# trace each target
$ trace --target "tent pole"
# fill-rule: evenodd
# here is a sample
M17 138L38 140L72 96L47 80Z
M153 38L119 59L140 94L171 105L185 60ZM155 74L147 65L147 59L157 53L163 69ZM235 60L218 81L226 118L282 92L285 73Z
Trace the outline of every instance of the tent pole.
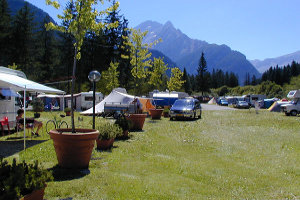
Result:
M24 120L23 121L24 125L23 123L24 137L24 151L26 148L26 138L25 140L26 132L26 127L25 129L26 125L26 121L25 123L26 115L26 86L25 84L24 93L23 105L24 107L24 114L23 118Z
M64 98L65 94L64 92L63 94L63 100L62 107L62 111L64 111L65 107L65 96Z

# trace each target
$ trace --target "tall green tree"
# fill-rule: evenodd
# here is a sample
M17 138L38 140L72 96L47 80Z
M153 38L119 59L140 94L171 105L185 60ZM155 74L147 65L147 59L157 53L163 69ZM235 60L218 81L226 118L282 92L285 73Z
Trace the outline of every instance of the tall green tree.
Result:
M101 80L97 84L97 88L102 88L102 90L104 94L108 94L115 88L119 87L119 79L118 81L119 75L119 71L117 70L118 68L119 63L115 63L111 62L109 67L108 70L102 72Z
M65 8L63 16L58 14L58 18L63 19L70 20L70 24L67 29L63 26L56 25L51 22L47 24L47 28L53 30L58 30L62 32L67 32L73 35L75 40L74 43L74 54L72 76L71 101L71 112L72 132L75 133L75 128L73 106L74 108L73 95L75 87L76 65L76 61L81 59L81 48L83 44L84 39L88 31L92 31L96 33L105 27L111 28L116 26L116 24L108 24L101 22L103 21L95 20L99 17L106 15L110 10L115 9L120 5L117 3L107 8L103 9L104 10L99 12L94 8L99 2L104 4L104 1L92 0L74 0L75 6L75 11ZM46 0L46 4L51 5L58 9L60 6L57 1Z
M209 84L207 78L207 76L205 76L207 69L207 63L204 56L204 53L202 52L199 62L197 72L197 90L203 93L209 90Z
M59 54L57 42L55 36L54 31L51 30L47 31L45 25L46 24L50 22L50 17L46 16L42 23L40 27L40 29L37 34L36 46L37 48L37 56L36 60L37 60L34 72L32 73L35 73L36 80L40 82L48 81L52 81L54 77L59 78L57 77L61 77L61 70L57 70L60 61L59 58Z
M10 42L11 26L11 20L10 11L8 7L8 4L6 0L0 0L0 65L7 66L5 65L11 64L9 58L10 54L9 53L10 45L9 40Z
M143 38L147 35L147 31L143 32L139 30L131 29L131 34L124 43L124 45L129 47L129 52L130 52L129 56L122 55L123 58L127 58L130 59L130 63L132 67L131 71L133 78L134 76L135 88L135 94L138 95L139 91L142 91L140 87L141 87L142 80L144 80L148 75L148 70L151 66L152 68L150 57L151 57L151 53L149 52L149 48L151 48L157 41L153 43L147 44L148 43L143 43Z
M186 68L184 68L183 75L183 77L184 85L183 85L185 92L189 94L189 96L192 92L192 87L189 76L186 70Z
M182 86L184 82L182 79L183 73L179 68L176 67L171 69L171 76L168 82L167 81L167 86L169 90L170 91L178 91L182 89Z
M35 34L34 30L36 30L36 25L34 22L34 13L30 9L27 2L24 7L19 11L15 17L13 24L12 31L12 35L13 39L11 44L13 51L11 52L12 58L12 62L15 62L21 70L31 78L33 68L34 64L34 60L36 55L35 46Z
M162 58L154 58L153 63L153 67L151 71L150 70L150 75L149 84L153 85L156 88L154 89L162 90L163 88L163 76L166 76L166 70L168 69L167 64L165 64Z

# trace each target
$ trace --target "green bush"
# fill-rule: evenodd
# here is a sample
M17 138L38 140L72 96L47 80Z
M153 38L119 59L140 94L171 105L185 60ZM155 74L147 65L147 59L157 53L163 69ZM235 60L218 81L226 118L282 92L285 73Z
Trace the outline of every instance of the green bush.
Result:
M127 120L125 116L122 116L118 118L117 119L115 122L115 124L119 126L123 131L129 130L129 121Z
M98 125L97 129L99 132L98 140L108 140L114 138L116 138L116 136L120 136L122 133L122 129L117 125L107 122L103 122Z
M71 108L66 107L65 109L64 107L64 112L71 112Z
M164 107L163 113L169 113L170 109L166 107L165 109Z
M38 166L38 160L33 164L28 164L24 161L21 163L17 163L15 158L12 164L9 164L8 162L1 159L0 166L0 199L18 199L36 190L44 188L46 181L49 181L53 179L51 173L45 170Z

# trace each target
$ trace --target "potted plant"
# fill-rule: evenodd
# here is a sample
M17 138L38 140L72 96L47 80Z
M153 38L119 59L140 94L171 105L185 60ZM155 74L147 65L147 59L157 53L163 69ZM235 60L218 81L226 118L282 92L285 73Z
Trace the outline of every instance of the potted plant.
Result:
M169 117L169 113L170 109L167 107L165 107L163 111L163 115L165 118Z
M124 139L128 138L129 124L130 123L126 118L125 116L120 116L115 122L115 124L119 126L122 129L123 133L120 138L124 138Z
M40 113L38 112L42 112L44 109L44 105L43 101L39 98L35 98L33 99L31 105L32 103L33 111L35 112L34 114L34 118L38 118L40 117Z
M71 109L67 107L64 109L64 111L66 114L66 116L70 116L71 114Z
M162 116L163 109L152 108L154 109L149 109L150 114L152 119L161 119L161 114Z
M105 23L101 20L97 20L100 18L104 18L108 14L110 10L118 8L118 2L115 2L112 6L106 7L102 10L98 12L95 8L99 0L86 1L82 0L75 0L71 2L81 6L66 7L63 12L59 17L60 19L69 21L71 25L66 28L66 27L49 22L46 26L47 30L55 30L70 33L74 38L74 51L72 75L71 94L71 129L63 129L51 130L49 133L54 145L59 165L66 168L87 168L91 157L92 150L99 133L96 129L83 129L75 128L74 117L74 97L77 62L81 59L81 48L84 42L83 42L88 31L100 34L102 28L106 27L110 28L117 27L119 23L110 23L112 24ZM57 10L60 6L58 2L53 0L46 0L47 5L53 5Z
M114 142L114 140L118 134L119 135L122 134L122 130L118 125L107 122L106 122L104 123L103 123L98 126L99 134L97 141L96 139L97 145L97 149L104 150L106 150L112 147Z
M75 168L73 169L82 168L88 168L93 148L94 148L95 142L99 134L98 130L90 129L82 129L76 128L76 134L72 133L72 129L61 129L49 130L50 137L53 141L54 146L59 166L63 168Z
M24 161L20 163L17 163L15 158L12 163L13 164L9 164L8 162L1 159L0 164L0 199L20 199L27 200L40 199L42 200L44 195L44 190L46 186L46 182L52 180L53 178L50 172L44 169L39 166L37 161L33 164L28 164Z

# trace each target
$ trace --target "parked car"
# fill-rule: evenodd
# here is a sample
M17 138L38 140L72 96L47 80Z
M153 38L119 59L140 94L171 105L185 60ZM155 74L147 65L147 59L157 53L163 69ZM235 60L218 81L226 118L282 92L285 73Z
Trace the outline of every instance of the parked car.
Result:
M187 98L183 99L180 99L176 100L171 108L169 113L170 115L170 120L172 120L178 118L193 118L195 119L196 117L201 118L202 111L200 102L199 101L199 100L192 98Z
M219 103L219 105L224 106L228 106L228 101L225 99L221 99Z
M244 101L238 101L236 105L236 108L243 108L248 109L250 106L248 102Z

